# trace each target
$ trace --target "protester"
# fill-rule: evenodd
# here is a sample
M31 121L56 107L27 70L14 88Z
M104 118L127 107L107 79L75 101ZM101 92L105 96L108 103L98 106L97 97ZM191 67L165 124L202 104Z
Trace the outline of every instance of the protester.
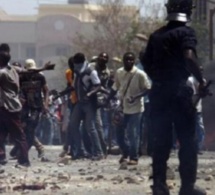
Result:
M137 165L139 157L138 151L139 153L140 131L140 122L143 111L144 111L143 96L151 87L150 81L149 81L147 76L144 71L142 71L135 67L135 56L132 52L128 52L124 54L123 59L124 67L117 70L115 78L115 82L113 86L113 90L110 97L118 91L122 104L124 116L123 124L122 124L121 128L117 130L118 143L122 152L122 158L120 159L120 163L127 161L128 156L130 160L128 163L130 165Z
M22 128L20 117L21 117L21 111L22 107L21 103L19 99L19 77L16 69L12 66L8 65L10 58L10 54L5 52L0 52L0 88L1 92L0 105L0 144L0 164L5 164L7 163L6 159L6 155L5 151L4 146L2 148L2 144L5 143L7 135L10 134L11 137L15 144L18 148L20 152L18 154L18 164L27 167L31 165L28 158L28 147L25 134Z
M96 107L96 93L100 90L101 82L98 76L97 71L89 68L85 56L81 53L76 53L73 58L75 77L73 84L73 86L76 92L78 100L74 108L71 119L71 124L73 124L73 131L72 135L73 139L72 138L71 148L74 143L76 147L80 150L82 142L80 142L81 138L81 133L80 129L81 121L84 119L85 127L90 137L92 148L91 147L92 160L100 160L103 158L103 154L97 131L95 127L95 117L97 108Z

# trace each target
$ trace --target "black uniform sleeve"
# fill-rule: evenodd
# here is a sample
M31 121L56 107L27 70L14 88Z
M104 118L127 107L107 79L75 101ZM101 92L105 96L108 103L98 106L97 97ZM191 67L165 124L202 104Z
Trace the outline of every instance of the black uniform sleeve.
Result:
M195 32L192 28L187 27L184 33L181 43L182 44L181 46L183 51L188 50L186 49L190 49L192 50L196 53L197 40Z

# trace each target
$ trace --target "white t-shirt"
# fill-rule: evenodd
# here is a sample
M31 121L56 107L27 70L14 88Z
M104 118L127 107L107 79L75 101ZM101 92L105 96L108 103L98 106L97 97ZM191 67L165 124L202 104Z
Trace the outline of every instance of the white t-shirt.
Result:
M193 89L194 93L194 95L197 95L198 93L199 82L194 78L196 77L191 76L188 78L187 85L189 86ZM196 109L198 113L202 112L202 100L201 98L196 106Z

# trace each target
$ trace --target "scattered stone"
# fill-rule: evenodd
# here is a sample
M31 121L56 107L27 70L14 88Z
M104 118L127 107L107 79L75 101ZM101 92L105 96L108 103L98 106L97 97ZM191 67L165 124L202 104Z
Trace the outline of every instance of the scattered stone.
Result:
M215 178L211 175L208 175L205 179L205 181L213 181L214 179Z
M40 169L36 169L38 170L33 170L33 173L38 174L42 172L42 170Z
M34 191L40 190L44 190L46 188L45 184L35 184L31 185L23 184L22 185L18 185L13 187L13 191L17 191L32 190L36 190Z
M100 180L100 179L104 179L104 176L102 175L97 175L97 179Z
M140 181L143 181L141 179L136 177L132 177L128 176L129 177L125 177L125 180L127 180L127 183L130 184L135 184L139 185L140 183Z
M69 181L70 179L70 175L61 173L59 173L58 176L58 180L62 180Z
M4 169L0 169L0 174L2 174L6 171Z
M119 184L123 182L123 178L122 177L118 175L118 176L113 177L111 180L112 182L113 180L113 184Z
M119 170L127 170L128 169L127 162L123 162L123 164L122 162L119 168Z
M56 185L51 186L50 189L54 191L62 189L61 188L61 187L55 184Z
M64 167L66 165L62 163L58 163L59 168L60 167Z
M79 169L78 172L85 172L85 170L83 169ZM88 167L88 169L89 169L89 168Z
M0 193L6 193L7 189L7 187L5 186L0 186Z
M62 158L58 161L58 164L70 165L71 164L71 160L72 160L71 156L66 156Z
M141 175L142 173L141 172L137 172L136 175Z
M172 190L176 187L176 183L172 181L168 181L167 184L168 188L171 190Z
M91 181L94 180L94 177L87 177L86 179L87 181Z
M133 172L131 171L137 171L138 170L137 167L132 167L134 168L130 168L129 171Z

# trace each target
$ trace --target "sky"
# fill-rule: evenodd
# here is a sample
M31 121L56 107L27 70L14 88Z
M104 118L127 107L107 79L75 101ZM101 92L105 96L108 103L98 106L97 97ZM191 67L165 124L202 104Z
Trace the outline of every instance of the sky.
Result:
M48 3L52 4L57 3L65 3L68 1L66 0L0 0L1 1L0 8L4 10L9 14L19 14L23 15L36 14L37 12L37 8L39 3ZM155 3L155 4L160 3L162 4L165 0L145 0L148 1ZM135 4L136 1L137 3L137 0L127 0L125 1L129 4Z

